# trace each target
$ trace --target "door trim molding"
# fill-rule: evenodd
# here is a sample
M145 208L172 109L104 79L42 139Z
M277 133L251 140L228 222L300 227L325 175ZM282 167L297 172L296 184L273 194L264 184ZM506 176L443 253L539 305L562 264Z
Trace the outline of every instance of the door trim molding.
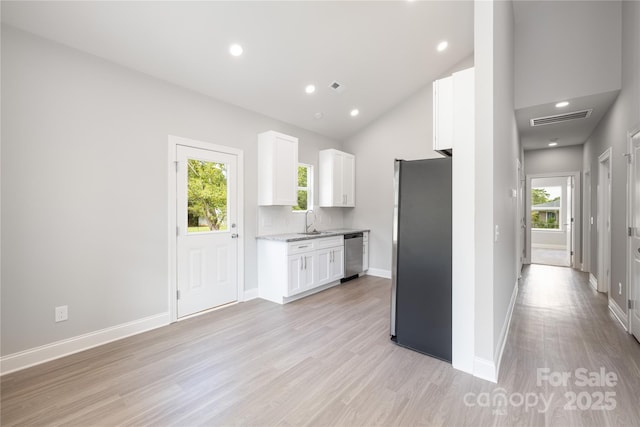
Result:
M577 171L537 174L526 174L525 196L524 194L525 202L526 234L525 240L526 244L525 250L526 250L525 264L531 264L531 250L532 246L531 225L531 181L536 178L573 177L574 185L572 201L574 208L572 212L574 220L572 227L572 244L574 251L573 263L569 268L579 269L583 258L582 247L580 246L580 259L579 261L577 255L578 244L577 246L578 237L578 233L582 234L582 216L577 214L581 209L582 204L581 187L581 172Z
M609 300L611 299L611 205L611 180L613 174L612 167L612 147L608 147L598 158L598 178L597 201L597 248L598 252L597 257L597 276L599 288L598 292L606 292ZM603 187L602 189L603 179L602 177L603 165L607 161L609 172L607 194L607 208L609 228L609 232L607 234L603 214L605 207L603 197ZM609 260L609 273L605 278L603 273L604 261L607 257ZM605 282L608 289L601 289ZM604 239L608 240L606 245Z
M633 266L635 262L632 240L631 238L627 237L627 269L626 276L627 280L626 293L626 299L627 301L631 300L638 301L640 296L640 295L636 295L636 290L633 281ZM633 169L632 171L633 162L627 162L627 195L626 224L628 228L633 226L632 219L632 202L633 198L632 191ZM632 141L633 137L640 133L640 122L633 128L627 132L627 153L632 153ZM632 313L627 309L627 331L631 334L639 331L633 331L633 328L631 319Z
M582 272L592 272L591 253L591 236L592 228L591 223L592 211L591 207L592 197L592 190L593 184L591 172L589 169L583 170L583 187L582 214L583 223L582 230Z
M237 302L245 301L244 282L244 173L243 151L235 148L216 144L172 135L168 135L168 160L167 164L168 176L168 191L167 195L168 215L167 229L168 245L168 304L171 323L177 321L177 271L176 267L177 259L177 244L176 239L177 219L176 215L177 207L176 190L177 192L176 149L178 145L229 154L237 156L237 211L238 215L237 226L239 237L237 241L237 258L238 262L237 281Z

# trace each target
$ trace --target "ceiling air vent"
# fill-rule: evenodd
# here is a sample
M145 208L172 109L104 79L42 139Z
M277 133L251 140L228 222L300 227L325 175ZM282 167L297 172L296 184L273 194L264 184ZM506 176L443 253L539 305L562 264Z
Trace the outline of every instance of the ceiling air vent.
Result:
M557 115L535 118L530 120L530 123L533 127L563 122L578 119L582 119L587 118L592 114L593 109L584 110L578 111Z
M343 85L336 81L334 81L328 86L337 93L342 93L345 89L344 85Z

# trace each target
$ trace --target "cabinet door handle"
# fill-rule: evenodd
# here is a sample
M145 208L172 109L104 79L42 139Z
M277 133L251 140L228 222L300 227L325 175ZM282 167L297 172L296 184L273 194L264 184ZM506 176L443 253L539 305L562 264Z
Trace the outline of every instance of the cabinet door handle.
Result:
M334 252L332 251L330 251L330 262L332 263L334 260Z
M300 270L302 271L304 269L303 258L301 255L300 260Z

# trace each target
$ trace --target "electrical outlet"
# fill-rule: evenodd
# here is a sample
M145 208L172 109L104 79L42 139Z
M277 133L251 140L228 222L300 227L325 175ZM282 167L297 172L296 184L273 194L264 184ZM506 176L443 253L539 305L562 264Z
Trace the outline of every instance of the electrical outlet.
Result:
M68 320L68 307L69 306L65 305L63 306L55 307L55 322L59 322Z
M622 295L622 287L621 282L619 282L618 291L619 295Z

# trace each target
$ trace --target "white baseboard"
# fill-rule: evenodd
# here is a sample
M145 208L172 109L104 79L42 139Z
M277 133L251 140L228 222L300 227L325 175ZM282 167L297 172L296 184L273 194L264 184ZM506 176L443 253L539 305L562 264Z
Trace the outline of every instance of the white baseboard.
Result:
M496 367L493 361L477 357L474 357L474 370L473 375L478 378L480 378L497 384L497 374Z
M8 355L0 358L0 375L20 370L82 351L101 345L170 324L170 313L166 312L130 322L81 335L49 344Z
M518 294L518 282L516 281L512 294L506 316L503 325L500 336L498 339L494 359L493 361L479 357L474 357L473 370L473 376L495 383L498 381L500 367L502 358L506 344L510 327L511 320Z
M627 326L628 322L628 316L624 311L616 302L616 301L609 297L608 302L608 306L611 311L626 331L629 331Z
M589 273L589 282L591 286L592 286L594 290L598 291L598 286L596 277L591 273Z
M391 279L391 272L392 271L388 270L373 268L369 268L366 273L367 275L384 278Z
M243 301L247 301L258 298L259 296L259 289L257 288L252 288L254 289L245 290L243 298L242 302Z
M496 368L496 382L498 378L501 362L504 350L507 340L511 322L512 316L517 298L519 288L518 287L518 282L516 281L509 305L506 317L503 326L498 342L495 361L496 360L495 366Z

